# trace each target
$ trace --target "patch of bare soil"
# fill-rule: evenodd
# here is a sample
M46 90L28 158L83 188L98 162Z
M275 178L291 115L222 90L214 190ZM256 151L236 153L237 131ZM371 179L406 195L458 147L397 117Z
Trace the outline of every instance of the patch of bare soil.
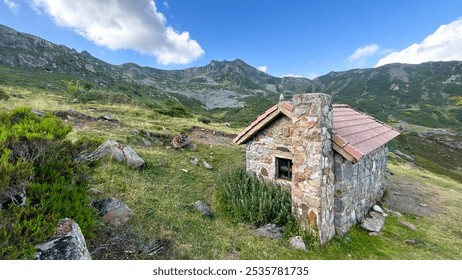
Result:
M231 134L229 134L219 131L210 130L198 127L192 127L187 133L188 137L195 142L199 142L204 144L213 145L232 145L232 140L234 139L235 135Z
M75 127L80 128L84 127L92 123L103 121L104 121L111 125L115 125L119 123L119 121L115 119L110 115L108 114L104 114L99 117L93 117L89 115L70 109L69 110L63 111L57 111L53 112L54 115L60 118L66 122L68 122L68 121L73 123Z
M387 192L384 198L384 201L388 208L403 213L414 214L418 216L431 215L441 212L443 200L438 192L429 186L415 182L400 179L393 175L388 174L388 187Z

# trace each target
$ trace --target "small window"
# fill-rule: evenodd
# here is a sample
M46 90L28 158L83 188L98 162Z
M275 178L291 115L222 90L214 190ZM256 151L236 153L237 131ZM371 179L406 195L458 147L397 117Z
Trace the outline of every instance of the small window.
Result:
M290 159L280 158L276 158L276 178L280 179L291 180L292 178L292 160Z

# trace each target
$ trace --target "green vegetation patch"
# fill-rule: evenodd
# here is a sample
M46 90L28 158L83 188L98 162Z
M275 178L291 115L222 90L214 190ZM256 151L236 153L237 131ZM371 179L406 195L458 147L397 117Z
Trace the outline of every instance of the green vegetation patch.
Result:
M77 222L81 228L84 235L91 237L92 231L96 224L96 213L88 206L90 202L87 191L88 170L86 166L76 164L73 159L84 147L64 139L72 128L50 114L41 117L34 113L28 108L18 108L9 112L0 112L0 173L3 177L0 181L0 200L6 207L0 214L0 259L29 259L34 258L35 246L49 238L55 229L59 220L63 218L70 218Z
M284 225L293 220L291 213L291 208L292 204L290 194L277 185L260 181L257 177L247 175L245 169L241 168L226 172L222 174L217 185L217 196L222 208L234 218L238 222L243 222L252 224L258 226L270 223L274 223L278 225Z

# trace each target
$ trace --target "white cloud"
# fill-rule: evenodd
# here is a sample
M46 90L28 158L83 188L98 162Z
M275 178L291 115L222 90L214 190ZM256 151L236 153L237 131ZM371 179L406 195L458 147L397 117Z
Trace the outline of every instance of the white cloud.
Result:
M5 0L3 1L8 8L15 14L19 12L19 7L20 9L19 3L18 5L15 1L11 0Z
M371 44L359 48L352 54L348 57L348 60L351 62L360 61L372 56L376 55L380 50L380 47L376 44Z
M261 71L266 73L268 68L267 66L258 66L257 69Z
M167 25L166 19L162 13L158 12L154 1L146 0L131 1L121 0L106 0L102 1L86 0L73 1L59 0L31 0L31 5L34 9L39 10L51 16L58 25L70 28L77 33L98 45L107 47L112 50L129 49L156 57L158 63L165 65L172 64L187 64L203 55L204 51L198 43L190 37L188 32L179 32Z
M168 2L166 1L164 1L163 4L165 8L169 9L170 7Z
M462 60L462 18L445 25L440 26L434 33L429 35L420 43L416 43L400 51L394 52L379 60L376 66L392 63L405 63L416 64L431 61L439 61Z

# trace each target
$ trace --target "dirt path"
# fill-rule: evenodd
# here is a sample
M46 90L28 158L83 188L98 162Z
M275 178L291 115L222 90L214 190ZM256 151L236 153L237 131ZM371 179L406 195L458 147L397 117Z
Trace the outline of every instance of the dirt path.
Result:
M189 138L195 142L198 142L209 145L231 145L233 144L232 140L234 139L235 135L229 134L223 132L211 130L208 130L203 128L197 127L192 127L187 133Z

